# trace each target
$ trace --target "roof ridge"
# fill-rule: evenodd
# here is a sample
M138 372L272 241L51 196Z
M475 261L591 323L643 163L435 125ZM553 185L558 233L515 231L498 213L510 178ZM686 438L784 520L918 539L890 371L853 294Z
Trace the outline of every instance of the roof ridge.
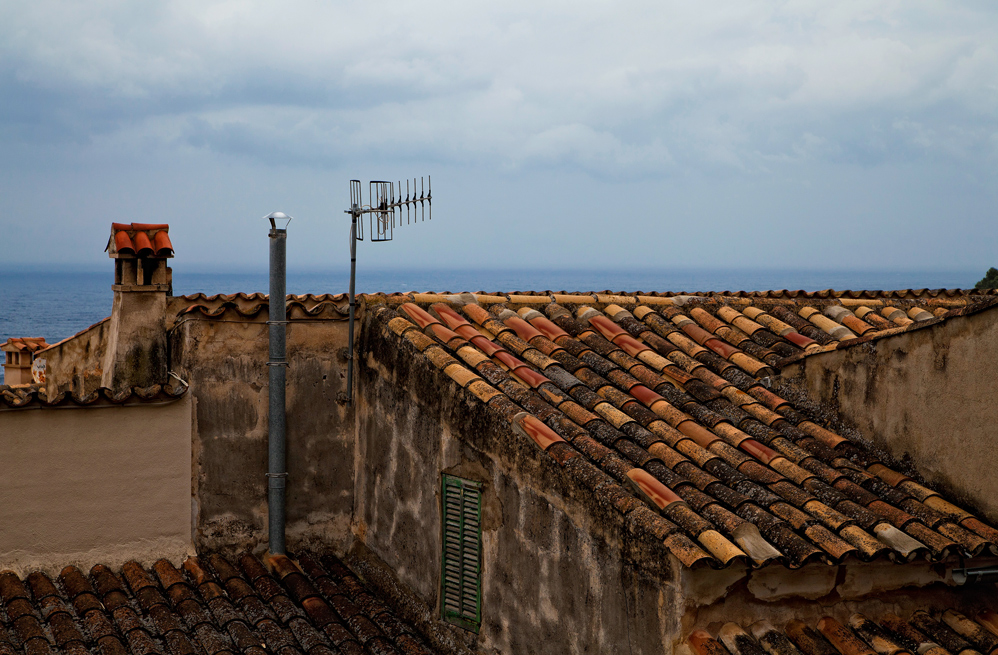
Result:
M145 387L135 387L116 391L107 387L99 387L83 395L65 391L49 398L45 388L37 385L25 388L0 385L0 411L77 406L82 407L91 407L154 404L177 401L187 393L189 385L173 373L169 374L176 382L170 381L168 385L156 384Z

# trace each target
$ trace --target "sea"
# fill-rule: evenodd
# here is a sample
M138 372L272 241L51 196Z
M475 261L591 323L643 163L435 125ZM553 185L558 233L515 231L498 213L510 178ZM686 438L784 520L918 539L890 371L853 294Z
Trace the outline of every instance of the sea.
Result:
M789 289L817 290L844 289L971 288L983 275L984 271L905 271L710 269L621 269L560 270L362 269L357 272L356 292L460 292L464 291L507 292L546 290L557 292L719 291ZM43 336L50 344L64 339L111 314L113 271L75 270L30 270L0 267L0 344L10 337ZM268 292L267 272L174 272L174 295ZM287 289L290 294L347 292L350 272L346 270L288 270Z

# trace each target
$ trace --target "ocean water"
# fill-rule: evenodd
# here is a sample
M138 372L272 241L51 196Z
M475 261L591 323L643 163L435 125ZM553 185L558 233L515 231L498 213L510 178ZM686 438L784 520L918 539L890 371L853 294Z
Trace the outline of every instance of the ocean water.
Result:
M602 270L359 270L357 276L357 292L434 291L465 291L508 292L538 290L565 291L610 291L614 292L764 290L773 289L847 289L970 288L983 276L983 271L858 271L630 269ZM113 271L27 271L0 268L0 343L10 337L44 336L50 344L74 334L111 314ZM268 292L267 272L174 273L174 294L205 293ZM338 293L348 291L349 272L345 270L287 272L288 293Z

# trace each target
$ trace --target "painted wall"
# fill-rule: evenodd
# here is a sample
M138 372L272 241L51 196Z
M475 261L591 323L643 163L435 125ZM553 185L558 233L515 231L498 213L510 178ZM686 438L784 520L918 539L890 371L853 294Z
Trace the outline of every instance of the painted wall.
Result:
M663 653L678 636L680 617L678 570L671 555L657 542L646 542L629 533L622 516L599 506L590 490L577 485L524 437L514 433L508 424L421 357L410 344L371 322L364 331L358 412L358 463L354 530L364 549L376 555L412 593L412 599L399 605L414 609L407 617L447 648L456 643L484 652L521 653ZM479 635L438 622L441 548L440 476L444 472L483 482L483 621ZM398 583L385 582L384 592L397 597Z
M163 556L178 561L192 551L190 485L191 397L185 396L170 404L79 408L0 410L0 565L18 570L60 568L70 563L88 566L101 562L115 567L132 558L149 564Z
M171 370L190 383L194 402L193 469L191 473L195 501L195 539L199 549L238 551L267 541L266 488L268 424L268 334L265 310L248 319L230 311L216 319L197 314L186 315L170 331ZM350 538L349 522L353 506L353 480L355 441L352 412L336 398L345 389L346 363L339 350L346 345L347 323L341 320L292 320L287 329L288 356L287 387L287 533L289 546L315 543L345 549Z
M892 454L900 470L909 474L914 465L929 484L945 493L961 505L974 508L994 524L998 519L998 449L995 444L998 437L998 375L994 374L998 356L998 309L989 309L970 316L952 318L936 326L893 336L844 349L812 356L785 368L777 382L779 391L807 407L802 391L815 401L810 408L819 415L834 421L840 415L843 422L832 424L844 434Z

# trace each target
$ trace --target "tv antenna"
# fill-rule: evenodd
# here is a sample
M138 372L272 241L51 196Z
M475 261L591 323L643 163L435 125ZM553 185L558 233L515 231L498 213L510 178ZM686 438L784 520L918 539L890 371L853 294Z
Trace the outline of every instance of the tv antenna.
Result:
M369 182L369 204L363 204L362 184L360 180L349 180L350 208L344 211L351 215L350 244L351 268L350 274L349 293L348 361L346 404L352 404L355 311L356 243L364 239L364 223L362 217L366 214L369 218L369 239L373 242L393 241L396 219L401 228L404 214L405 225L432 219L432 202L431 179L428 175L424 184L423 178L411 180L407 179L405 197L402 196L402 182L374 181Z

